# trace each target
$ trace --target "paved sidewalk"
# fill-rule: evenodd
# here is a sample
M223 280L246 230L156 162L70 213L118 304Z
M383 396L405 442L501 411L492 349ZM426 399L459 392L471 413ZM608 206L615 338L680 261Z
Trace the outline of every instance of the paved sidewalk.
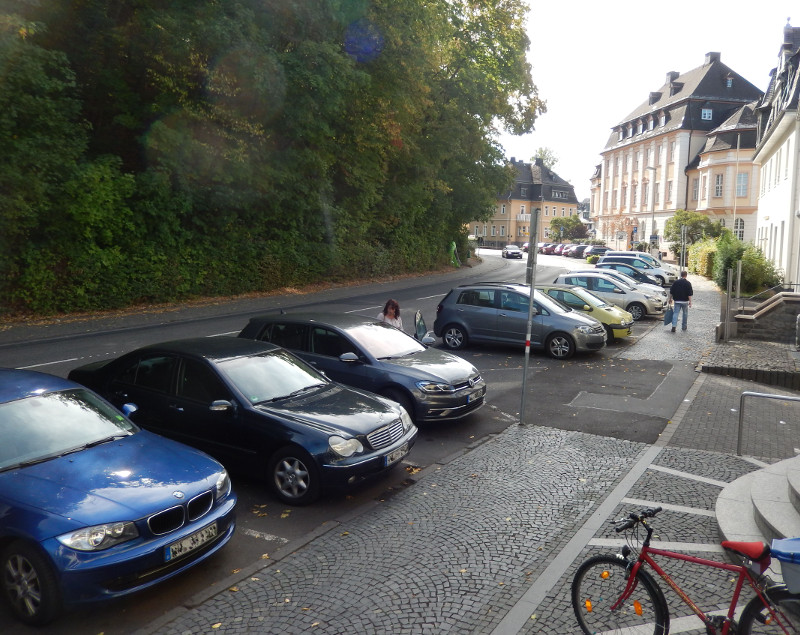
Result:
M666 509L655 522L660 540L670 540L687 552L718 554L718 531L712 510L723 485L756 468L797 453L799 416L789 401L758 405L746 419L748 432L742 458L735 453L741 391L795 394L748 381L700 372L656 444L650 445L530 425L515 425L450 461L426 469L414 478L418 483L367 510L325 526L303 544L293 544L190 605L176 610L144 631L150 633L425 633L556 634L577 632L568 594L574 566L593 553L611 551L617 539L606 522L632 506L661 505ZM687 333L674 333L658 326L619 353L621 358L687 361L702 365L702 361L721 354L712 332L719 313L719 294L712 284L692 275L695 295ZM706 606L719 606L728 587L727 580L697 576L681 564L670 568L680 580L690 580L692 596ZM673 632L704 633L693 624L684 625L685 608L669 597ZM737 350L752 363L764 363L768 350L744 346ZM746 362L734 352L727 351L726 358Z

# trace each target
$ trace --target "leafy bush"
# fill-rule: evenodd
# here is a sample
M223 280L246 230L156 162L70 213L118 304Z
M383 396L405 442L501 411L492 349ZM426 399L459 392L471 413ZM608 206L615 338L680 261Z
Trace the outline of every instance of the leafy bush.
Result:
M717 249L713 269L713 279L720 289L726 290L728 282L728 270L731 269L736 276L737 261L742 260L741 285L741 292L747 294L756 294L764 290L781 284L783 277L780 271L764 255L760 249L751 244L746 244L735 237L727 229L717 241Z
M596 264L599 260L600 256L596 255L591 255L586 258L587 263L590 264Z

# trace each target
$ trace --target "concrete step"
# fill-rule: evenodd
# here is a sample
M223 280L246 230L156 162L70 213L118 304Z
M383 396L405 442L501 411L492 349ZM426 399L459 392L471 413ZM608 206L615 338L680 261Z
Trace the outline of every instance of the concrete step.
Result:
M775 538L800 537L800 457L794 457L747 474L734 481L724 488L717 499L715 511L719 528L724 540L762 541L768 544Z

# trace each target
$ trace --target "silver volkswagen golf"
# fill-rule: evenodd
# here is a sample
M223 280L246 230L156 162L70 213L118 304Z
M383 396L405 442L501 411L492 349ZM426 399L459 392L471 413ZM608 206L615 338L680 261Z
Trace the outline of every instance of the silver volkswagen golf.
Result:
M465 285L452 289L438 305L434 329L436 336L441 337L448 348L460 349L469 342L498 343L525 345L527 333L530 287L524 284L496 282ZM534 312L531 328L531 347L544 349L549 356L559 359L569 358L576 352L590 352L602 349L606 342L606 333L602 324L596 319L573 310L535 289L533 306Z

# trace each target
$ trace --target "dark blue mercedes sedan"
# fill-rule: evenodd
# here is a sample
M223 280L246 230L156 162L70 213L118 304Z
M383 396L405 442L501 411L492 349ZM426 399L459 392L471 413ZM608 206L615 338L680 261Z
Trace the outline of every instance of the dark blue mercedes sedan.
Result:
M161 582L208 558L228 542L234 532L236 499L227 473L217 461L199 451L140 429L119 411L91 391L71 381L32 371L0 369L0 590L16 617L27 624L45 625L67 607L129 594Z

